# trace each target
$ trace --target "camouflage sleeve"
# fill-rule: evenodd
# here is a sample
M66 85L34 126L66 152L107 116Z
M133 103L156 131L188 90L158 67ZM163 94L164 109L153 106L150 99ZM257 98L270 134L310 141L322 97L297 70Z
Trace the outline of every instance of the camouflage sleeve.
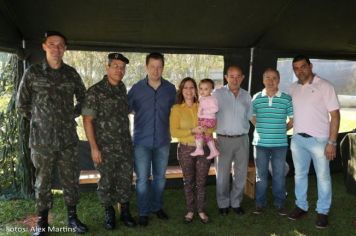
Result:
M76 100L75 111L75 117L79 116L81 114L82 106L84 102L85 98L85 94L86 90L85 86L80 76L76 71L75 73L75 92L74 90Z
M94 118L96 117L97 107L97 99L93 90L94 89L89 89L87 92L84 103L82 108L81 113L84 116L91 116Z
M28 69L24 74L22 78L17 92L16 101L16 106L20 114L28 119L31 119L32 99L32 79L35 75Z

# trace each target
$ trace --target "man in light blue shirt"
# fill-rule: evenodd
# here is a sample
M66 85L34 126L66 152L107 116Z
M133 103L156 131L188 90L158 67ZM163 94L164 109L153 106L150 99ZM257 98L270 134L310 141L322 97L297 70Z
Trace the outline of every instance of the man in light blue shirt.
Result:
M248 134L250 126L249 121L252 115L251 102L251 97L248 92L240 87L244 77L241 67L232 65L228 67L225 78L229 84L217 90L212 94L217 98L219 110L217 113L217 129L216 129L218 145L220 149L220 155L215 159L217 199L220 215L228 215L230 205L236 214L243 215L244 211L240 204L243 198L243 194L246 180L249 157L249 141ZM230 189L230 173L233 165L233 179L232 186Z
M144 226L148 226L148 216L151 212L156 214L159 219L168 219L167 215L163 210L163 192L166 180L165 175L169 157L170 144L171 136L169 130L169 122L170 110L175 102L176 89L173 84L162 78L162 74L164 65L164 56L159 53L149 53L146 58L146 65L147 77L134 84L128 94L129 106L130 111L134 114L134 135L133 139L134 147L134 168L136 175L136 191L139 214L139 225ZM149 178L152 172L152 182Z

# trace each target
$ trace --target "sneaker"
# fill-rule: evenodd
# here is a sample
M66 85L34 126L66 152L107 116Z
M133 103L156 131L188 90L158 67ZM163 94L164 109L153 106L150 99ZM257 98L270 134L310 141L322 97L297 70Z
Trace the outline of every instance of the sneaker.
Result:
M254 209L253 214L258 215L262 214L264 209L262 207L256 206L255 211Z
M281 216L285 216L289 213L287 213L287 209L283 207L281 207L277 209L278 214Z
M324 229L328 227L328 215L322 214L317 214L317 218L316 220L315 227L318 229Z
M297 207L288 215L288 219L292 220L296 220L301 218L307 214L307 211L305 211L298 207Z

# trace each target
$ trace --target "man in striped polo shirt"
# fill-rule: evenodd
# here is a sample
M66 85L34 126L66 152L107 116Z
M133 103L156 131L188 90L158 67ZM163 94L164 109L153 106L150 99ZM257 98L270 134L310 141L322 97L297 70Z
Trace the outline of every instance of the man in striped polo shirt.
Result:
M290 96L280 91L278 87L280 80L279 72L275 69L267 68L263 74L263 83L265 87L262 91L254 95L252 102L253 114L251 120L255 127L253 143L254 147L254 155L256 166L256 208L253 214L261 214L267 205L266 192L268 185L268 169L269 161L271 160L273 173L272 180L272 190L274 198L274 206L277 208L279 215L283 216L287 214L284 207L285 199L285 162L288 145L287 136L287 130L291 128L293 124L293 111L292 100ZM289 122L286 121L289 116Z

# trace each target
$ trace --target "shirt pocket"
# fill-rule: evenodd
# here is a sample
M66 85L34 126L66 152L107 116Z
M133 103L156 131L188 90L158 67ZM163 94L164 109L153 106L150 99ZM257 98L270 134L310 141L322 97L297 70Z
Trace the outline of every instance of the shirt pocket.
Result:
M33 102L35 106L40 107L47 107L50 102L52 95L53 87L52 86L47 80L44 79L40 80L42 79L35 81L34 81L32 85L33 95Z
M48 93L51 88L51 84L49 83L45 80L37 80L39 81L34 81L32 85L33 91L37 94L42 94L40 95L48 94Z
M64 83L63 83L59 85L58 84L58 89L62 95L66 96L67 98L72 99L74 94L75 88L75 84L72 82L66 82Z
M104 101L102 104L102 108L103 112L106 117L111 117L116 112L117 106L117 102L112 99L111 99Z

